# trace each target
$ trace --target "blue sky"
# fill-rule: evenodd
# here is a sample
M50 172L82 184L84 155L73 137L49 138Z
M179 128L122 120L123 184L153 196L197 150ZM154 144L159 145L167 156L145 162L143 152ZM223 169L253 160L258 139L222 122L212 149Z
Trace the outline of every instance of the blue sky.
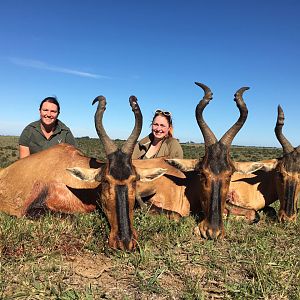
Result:
M280 146L274 134L278 103L282 106L286 118L283 133L295 147L299 144L300 86L300 2L296 0L210 1L184 1L168 0L138 1L54 0L50 1L34 0L2 0L0 4L0 98L1 104L0 135L19 135L25 126L39 117L38 107L42 99L48 96L57 96L61 105L60 119L71 129L76 137L84 136L97 137L93 118L96 107L91 104L96 95L104 95L107 99L107 109L104 116L104 125L110 138L127 139L133 127L134 119L128 101L130 95L137 95L144 119L141 137L149 133L153 113L157 108L171 111L174 119L175 135L182 142L190 141L203 142L203 138L195 120L195 107L204 94L193 82L197 81L208 85L214 93L214 98L204 112L204 118L217 137L221 137L237 119L239 115L233 96L236 90L246 85L251 88L243 94L249 110L247 122L234 139L233 145Z

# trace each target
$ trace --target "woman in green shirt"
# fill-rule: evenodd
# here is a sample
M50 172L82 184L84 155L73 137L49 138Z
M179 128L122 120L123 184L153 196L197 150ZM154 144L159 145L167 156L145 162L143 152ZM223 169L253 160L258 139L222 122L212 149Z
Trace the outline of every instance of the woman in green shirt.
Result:
M70 129L62 122L58 120L58 116L60 112L60 106L58 100L54 97L47 97L41 102L39 110L40 114L40 120L31 123L25 127L19 139L19 155L21 159L35 153L46 149L54 145L61 143L67 143L75 146L75 139Z

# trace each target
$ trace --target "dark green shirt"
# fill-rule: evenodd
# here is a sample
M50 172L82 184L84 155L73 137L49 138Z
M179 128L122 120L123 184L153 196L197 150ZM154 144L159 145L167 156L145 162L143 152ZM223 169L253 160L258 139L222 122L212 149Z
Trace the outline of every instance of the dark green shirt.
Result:
M41 128L41 121L39 120L31 123L25 127L19 139L19 145L29 147L30 155L46 149L54 145L61 143L67 143L75 146L75 139L71 131L64 123L57 119L57 125L52 135L49 140L43 135Z

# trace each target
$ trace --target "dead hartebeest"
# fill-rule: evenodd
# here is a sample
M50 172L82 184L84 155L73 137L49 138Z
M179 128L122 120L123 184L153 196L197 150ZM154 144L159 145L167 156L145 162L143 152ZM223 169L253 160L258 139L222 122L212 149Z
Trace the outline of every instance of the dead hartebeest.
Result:
M133 226L133 212L136 190L136 183L138 179L142 181L152 180L164 174L165 170L159 168L149 169L137 168L132 165L131 156L142 127L142 115L135 96L131 96L129 100L135 116L135 124L132 133L120 149L115 144L108 136L105 131L102 122L103 114L106 108L106 98L100 95L92 103L99 102L95 116L95 124L97 132L106 152L107 161L102 163L93 158L86 157L81 152L71 145L61 144L17 161L4 169L0 170L0 210L8 214L18 216L31 216L39 214L48 210L67 213L88 212L95 210L98 205L102 208L110 224L109 246L113 248L132 250L136 247L137 234Z
M205 154L202 159L196 160L167 159L167 162L185 172L192 171L198 178L198 183L192 188L198 188L201 196L198 200L198 205L204 213L204 217L198 226L201 235L205 238L215 239L224 236L223 215L227 195L232 174L236 171L240 171L239 165L234 162L230 157L229 153L231 144L234 138L245 122L247 117L248 111L242 96L247 87L240 88L236 93L234 99L240 112L239 120L224 134L222 138L218 141L213 133L206 123L203 118L203 111L212 98L212 92L208 87L201 83L195 83L203 89L205 94L203 98L196 107L196 119L204 138L205 146Z
M252 174L246 175L237 173L233 175L230 186L227 202L234 205L232 209L232 214L243 214L243 208L257 211L263 209L279 199L280 203L278 218L280 222L296 220L297 215L298 199L300 191L300 146L294 148L282 133L282 128L284 124L284 114L282 108L278 105L278 112L275 130L275 134L283 149L283 156L279 158L257 162L247 164L260 165L259 170Z

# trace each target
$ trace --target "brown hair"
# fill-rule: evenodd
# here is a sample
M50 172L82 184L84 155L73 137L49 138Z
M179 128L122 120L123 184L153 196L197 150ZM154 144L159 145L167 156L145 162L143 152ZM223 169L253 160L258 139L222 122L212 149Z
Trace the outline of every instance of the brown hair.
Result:
M44 98L40 104L39 110L41 110L42 106L45 102L48 102L56 105L58 110L58 115L60 112L60 105L56 97L46 97L45 100Z

